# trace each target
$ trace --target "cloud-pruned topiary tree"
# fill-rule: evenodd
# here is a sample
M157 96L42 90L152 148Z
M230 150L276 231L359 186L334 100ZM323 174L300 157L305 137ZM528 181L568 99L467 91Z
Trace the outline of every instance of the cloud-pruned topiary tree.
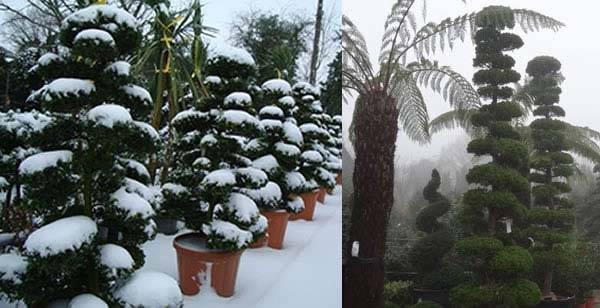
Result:
M471 118L472 124L485 130L485 136L472 140L468 146L468 152L480 156L488 155L492 158L491 162L473 167L467 175L467 182L479 185L465 193L464 198L465 208L462 213L463 219L474 234L456 243L456 252L465 259L476 276L474 281L462 284L452 289L451 300L453 304L462 307L494 307L499 305L509 307L526 307L533 306L539 302L540 292L536 284L524 278L532 271L533 259L527 250L516 245L511 232L512 226L526 214L527 209L516 196L529 190L529 181L518 172L527 161L528 152L519 135L510 122L521 115L521 109L510 100L514 90L506 84L517 82L521 75L512 69L515 64L514 59L504 53L521 47L524 43L519 36L502 30L511 29L515 26L515 19L511 8L496 6L490 6L483 9L478 15L475 21L477 28L474 38L476 45L476 55L473 66L481 68L474 74L473 81L478 87L478 95L491 102L481 107ZM492 16L498 15L506 17L500 22ZM506 228L500 229L496 226L506 223Z
M23 160L18 167L24 183L22 206L35 218L36 228L25 241L21 255L4 256L3 260L13 258L20 267L10 267L14 293L8 295L13 299L20 299L30 306L46 306L58 299L70 299L79 295L90 293L112 306L126 306L129 298L118 298L115 292L135 270L144 264L144 254L140 246L155 235L152 219L155 210L146 199L148 176L144 164L150 153L157 150L158 133L148 124L133 119L148 110L152 100L148 92L134 83L134 78L129 73L130 64L125 61L140 44L141 36L136 19L126 11L110 5L95 4L74 12L63 20L60 32L59 54L49 53L42 56L33 70L42 76L46 84L31 94L27 101L51 113L53 120L33 136L31 142L42 151Z
M543 273L542 293L543 297L553 299L552 288L553 275L556 269L566 265L569 261L566 250L559 247L563 243L569 241L574 225L575 218L571 210L574 204L562 195L571 191L566 179L573 174L573 159L571 155L565 152L569 149L564 133L566 126L562 121L554 118L566 116L564 109L558 106L561 89L559 85L562 77L560 73L561 63L553 57L545 56L539 56L529 61L526 72L532 77L527 86L536 106L532 113L538 117L530 124L532 135L534 152L530 158L530 164L533 171L529 177L534 185L532 191L534 206L527 215L527 219L530 225L525 232L535 241L535 245L530 249L534 258L536 272Z

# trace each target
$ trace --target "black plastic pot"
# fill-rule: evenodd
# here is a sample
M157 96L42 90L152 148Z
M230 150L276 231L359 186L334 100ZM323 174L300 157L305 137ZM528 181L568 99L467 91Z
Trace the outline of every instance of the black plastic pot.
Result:
M0 249L12 244L15 242L15 234L13 233L0 233Z
M167 235L172 235L176 234L178 230L177 225L177 220L172 218L156 218L155 220L157 231L158 232Z
M450 307L449 294L449 290L441 290L419 289L413 289L413 293L416 300L418 301L419 299L423 301L431 301L436 303L444 307Z
M576 307L576 300L575 296L570 296L572 297L565 297L555 300L542 300L537 306L537 308L572 308Z

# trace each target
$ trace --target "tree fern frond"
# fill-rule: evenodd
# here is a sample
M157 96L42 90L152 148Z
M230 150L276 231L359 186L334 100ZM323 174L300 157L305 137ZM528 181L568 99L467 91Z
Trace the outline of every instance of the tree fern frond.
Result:
M480 106L480 98L476 91L468 80L447 66L439 66L437 62L432 62L424 59L419 62L414 62L407 65L408 74L412 75L413 77L420 86L427 87L438 93L440 93L447 102L456 109L471 109Z
M357 28L350 19L343 15L342 20L343 27L342 30L342 44L343 64L345 68L355 68L355 72L360 74L357 78L361 79L366 83L373 79L373 71L365 39Z
M395 90L391 92L391 96L396 100L399 113L399 122L407 136L412 140L422 144L430 142L429 127L429 118L426 104L418 85L414 78L411 78L410 75L402 75L398 74L398 80L394 80L393 82L400 85Z
M550 29L557 32L560 28L566 26L562 22L550 17L534 11L525 9L516 9L512 10L514 15L515 21L519 26L525 32L539 31L543 29Z
M429 123L430 135L434 136L433 135L444 130L449 130L459 128L463 129L470 135L474 128L471 124L470 120L470 116L478 110L476 109L469 109L467 110L452 110L441 114L435 118Z

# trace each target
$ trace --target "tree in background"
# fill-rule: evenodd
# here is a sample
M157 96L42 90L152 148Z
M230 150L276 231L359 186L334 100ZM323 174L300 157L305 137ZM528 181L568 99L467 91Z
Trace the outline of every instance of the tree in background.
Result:
M329 65L329 71L327 76L327 80L321 83L322 89L321 100L327 113L334 115L341 115L342 111L342 100L343 102L342 93L342 53L340 50L333 61Z
M315 28L313 40L313 47L311 53L310 69L309 74L309 78L308 82L312 84L316 84L317 66L319 54L320 44L319 42L321 38L322 27L323 11L323 0L317 0L317 11L315 19Z
M564 123L553 117L565 117L565 110L558 105L561 89L559 85L561 63L554 58L547 56L541 56L535 58L528 63L526 72L532 77L528 85L529 91L533 98L536 108L532 113L539 117L530 124L532 132L534 152L530 159L533 171L530 176L531 181L535 184L532 190L535 207L531 209L527 216L527 220L532 225L524 231L535 241L535 245L531 249L535 262L535 269L543 274L542 295L545 299L556 300L552 292L553 275L556 269L566 266L569 261L567 253L560 245L569 241L574 225L574 216L570 209L575 205L562 195L571 191L568 184L563 180L573 175L573 157L564 151L569 150L563 131L567 128Z
M270 14L252 12L238 17L239 20L235 23L232 29L232 39L239 46L244 48L249 51L256 61L258 68L258 74L257 79L259 84L271 79L280 78L287 80L295 80L297 72L296 63L302 53L307 51L306 41L308 26L312 23L301 17L289 18L284 18L277 14Z
M464 220L471 229L472 235L456 243L456 251L467 261L467 265L476 276L475 281L466 282L451 290L451 301L454 305L462 307L494 307L498 305L510 307L528 307L536 305L540 299L540 291L536 284L524 278L532 271L533 259L527 250L514 244L512 229L518 220L524 219L527 209L516 195L530 190L528 181L519 171L528 160L528 151L519 134L512 125L511 121L523 114L517 104L509 100L515 91L506 84L517 82L521 75L512 69L515 64L515 60L504 52L522 48L523 42L519 36L502 30L515 28L515 18L512 10L508 7L490 6L481 10L475 21L477 29L474 37L476 45L476 55L473 66L480 68L474 75L473 81L478 87L478 94L491 102L479 108L478 112L471 117L472 124L485 130L485 135L470 142L467 151L478 156L489 155L493 158L490 163L474 166L467 175L467 182L479 186L466 192L463 198L465 206L462 213ZM504 16L500 21L496 16ZM507 227L500 230L499 225Z

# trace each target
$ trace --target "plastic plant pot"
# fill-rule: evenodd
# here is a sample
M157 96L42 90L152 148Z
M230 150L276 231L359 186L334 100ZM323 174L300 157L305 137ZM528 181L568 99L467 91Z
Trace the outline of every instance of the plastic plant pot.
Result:
M176 249L180 288L184 295L194 295L199 293L202 282L199 277L210 267L210 284L215 290L218 295L222 297L230 297L234 295L236 281L240 258L244 250L234 251L219 251L206 248L204 237L199 233L186 233L176 237L173 242L174 249Z
M178 230L177 225L177 219L162 217L160 218L155 219L156 224L157 232L160 233L167 235L172 235L176 234Z
M262 248L263 247L267 245L269 238L269 237L268 233L267 233L256 241L256 242L249 245L248 247L252 249Z
M318 202L323 203L324 203L326 195L327 195L327 190L325 188L321 187L318 191L318 196L317 198Z
M290 215L287 211L281 210L279 211L261 211L261 214L267 218L268 222L267 232L269 236L268 239L268 247L275 249L281 249L284 240L288 222Z
M542 299L542 300L537 306L537 308L568 308L575 307L576 305L576 300L575 296L568 297L558 296L555 300L549 299Z
M302 212L295 214L291 215L289 220L297 220L301 219L309 221L313 219L314 212L319 191L318 189L313 191L304 193L300 195L304 203L305 208Z

